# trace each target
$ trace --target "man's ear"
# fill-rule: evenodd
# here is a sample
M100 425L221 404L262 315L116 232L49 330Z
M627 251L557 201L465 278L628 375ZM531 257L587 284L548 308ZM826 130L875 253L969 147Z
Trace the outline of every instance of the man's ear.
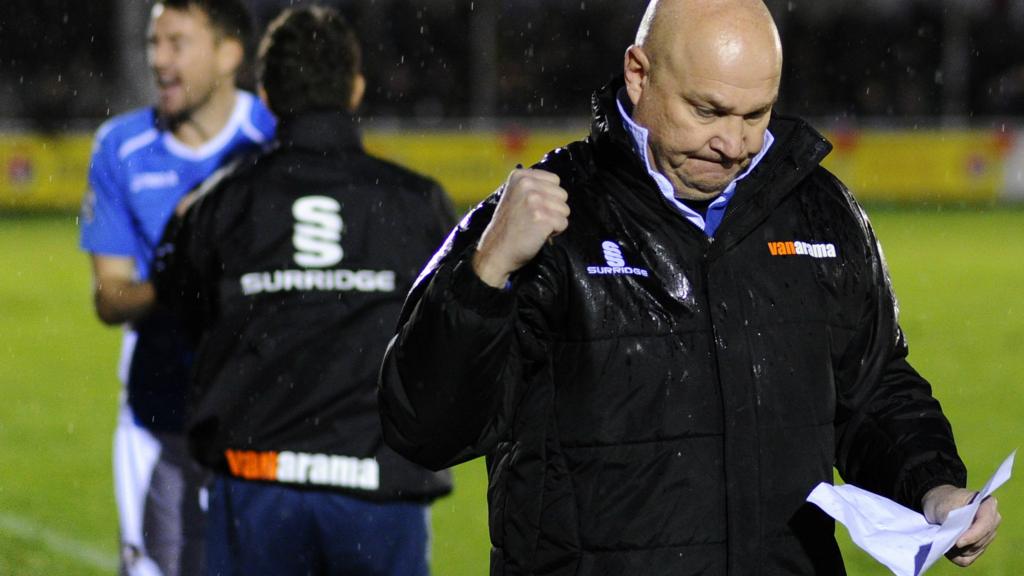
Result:
M355 112L361 103L365 93L366 83L365 77L360 73L356 73L352 85L352 89L348 105L348 110L351 112Z
M219 73L224 76L237 74L241 66L244 59L244 48L239 40L229 37L225 37L216 45L215 54Z
M626 51L624 58L624 76L627 93L634 107L649 84L651 62L641 46L635 45L631 45Z

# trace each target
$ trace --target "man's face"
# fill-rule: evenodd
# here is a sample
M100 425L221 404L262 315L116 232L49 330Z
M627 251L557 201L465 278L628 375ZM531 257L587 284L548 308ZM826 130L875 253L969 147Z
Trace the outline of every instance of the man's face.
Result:
M233 82L231 75L225 75L219 66L217 54L223 43L211 26L208 17L200 10L193 7L188 10L171 9L157 3L152 11L147 40L147 59L155 78L158 94L157 108L161 116L172 119L181 119L189 116L209 102L220 83Z
M653 64L643 56L648 65L644 80L633 79L638 85L627 87L634 104L634 120L649 130L648 150L653 167L669 179L678 197L694 200L707 200L718 196L732 180L748 167L752 159L760 152L779 84L778 66L769 61L759 62L744 58L738 61L686 57L671 53L663 55ZM627 85L630 76L627 54ZM630 50L643 50L634 46Z

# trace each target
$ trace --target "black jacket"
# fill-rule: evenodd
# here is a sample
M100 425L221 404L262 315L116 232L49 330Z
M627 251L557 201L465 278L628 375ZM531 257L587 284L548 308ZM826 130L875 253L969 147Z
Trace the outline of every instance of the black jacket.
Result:
M383 443L376 399L377 372L404 298L417 274L455 222L448 197L435 182L364 153L351 117L326 112L282 120L274 148L265 155L244 161L209 182L182 221L171 224L160 251L156 274L159 298L181 311L197 333L199 344L189 405L188 435L192 451L202 463L237 477L341 490L368 499L430 499L451 490L448 473L432 473L399 457Z
M668 206L632 149L614 104L615 84L597 96L591 137L550 153L538 166L558 174L569 195L570 226L515 276L508 291L489 288L474 275L469 259L495 208L500 191L469 215L410 296L381 374L381 406L387 442L410 459L437 469L484 454L488 459L493 575L831 575L844 573L830 518L803 500L818 482L831 482L833 466L849 481L918 509L924 491L944 482L963 486L966 477L947 422L928 385L905 360L907 351L883 259L866 217L844 186L818 164L831 146L799 119L773 118L774 147L739 186L713 242Z

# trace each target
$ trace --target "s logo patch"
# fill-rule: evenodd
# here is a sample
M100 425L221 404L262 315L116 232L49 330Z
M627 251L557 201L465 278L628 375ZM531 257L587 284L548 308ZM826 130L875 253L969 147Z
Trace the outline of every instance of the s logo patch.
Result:
M344 253L340 243L343 223L340 213L340 205L335 199L324 196L306 196L295 201L292 207L292 212L295 219L293 238L293 245L295 249L294 259L297 264L304 267L321 268L333 266L341 261Z

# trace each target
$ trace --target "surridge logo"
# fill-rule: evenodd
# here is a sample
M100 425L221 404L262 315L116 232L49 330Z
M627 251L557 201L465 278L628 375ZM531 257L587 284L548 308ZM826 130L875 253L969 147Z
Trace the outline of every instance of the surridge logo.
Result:
M344 225L340 213L341 206L337 200L326 196L306 196L295 201L291 209L295 220L292 240L295 251L294 260L302 269L273 270L250 272L239 277L242 293L247 296L268 293L300 291L376 292L394 292L396 288L396 274L393 270L349 269L325 269L340 263L344 254L340 241Z
M295 263L307 268L323 268L335 265L342 260L344 253L340 241L344 226L340 213L341 208L338 200L325 196L306 196L295 201L292 207L292 212L295 219L293 238L293 245L296 251L294 257Z
M837 251L835 245L831 243L813 243L801 241L779 241L767 243L771 256L807 256L815 258L837 258Z
M602 248L606 262L611 267L625 267L625 262L620 247L614 242L606 241L602 243Z
M636 267L628 266L622 252L621 246L617 243L613 241L603 241L601 246L605 261L607 266L587 266L587 273L591 275L631 275L645 277L649 276L648 270Z

